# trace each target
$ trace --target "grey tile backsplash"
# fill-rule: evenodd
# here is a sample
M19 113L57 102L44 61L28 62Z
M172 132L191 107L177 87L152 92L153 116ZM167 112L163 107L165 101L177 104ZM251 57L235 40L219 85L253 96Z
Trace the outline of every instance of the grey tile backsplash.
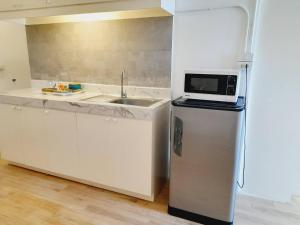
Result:
M172 17L161 17L159 18L131 19L125 20L103 21L92 22L33 25L26 26L29 54L32 79L43 80L51 80L72 81L90 83L113 84L120 84L120 75L123 69L126 69L126 84L134 86L161 87L170 87L171 73L172 24Z

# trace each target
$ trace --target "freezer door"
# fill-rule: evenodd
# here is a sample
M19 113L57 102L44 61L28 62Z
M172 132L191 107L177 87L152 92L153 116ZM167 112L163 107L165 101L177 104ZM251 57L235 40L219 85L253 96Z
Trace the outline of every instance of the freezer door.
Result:
M170 195L170 206L190 212L220 220L229 222L233 221L234 206L239 162L239 153L242 128L243 112L238 112L215 110L177 107L173 106L173 117L171 147Z

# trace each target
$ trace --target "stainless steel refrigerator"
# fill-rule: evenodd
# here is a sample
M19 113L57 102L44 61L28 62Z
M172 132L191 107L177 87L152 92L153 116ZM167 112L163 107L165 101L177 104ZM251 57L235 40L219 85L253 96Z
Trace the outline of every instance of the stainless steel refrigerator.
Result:
M204 224L211 225L224 225L233 224L235 203L237 184L237 179L239 171L239 162L242 140L245 104L244 98L240 97L237 103L229 103L195 100L189 100L181 98L172 102L171 149L170 180L170 192L169 207L168 211L172 215L180 217Z

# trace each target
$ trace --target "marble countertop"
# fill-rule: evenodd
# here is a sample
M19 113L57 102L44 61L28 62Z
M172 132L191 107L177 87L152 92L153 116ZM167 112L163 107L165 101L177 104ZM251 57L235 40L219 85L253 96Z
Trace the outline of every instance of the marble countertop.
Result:
M43 94L39 88L30 88L24 89L4 92L0 92L0 103L26 107L31 107L57 110L91 114L116 117L137 119L146 120L153 120L155 113L159 108L169 104L170 100L165 98L160 100L149 107L145 107L112 103L109 101L120 98L119 96L100 93L101 92L86 91L82 93L73 94L68 96L59 96L52 94ZM138 96L128 96L134 98L139 98ZM140 98L145 99L146 98L142 97Z

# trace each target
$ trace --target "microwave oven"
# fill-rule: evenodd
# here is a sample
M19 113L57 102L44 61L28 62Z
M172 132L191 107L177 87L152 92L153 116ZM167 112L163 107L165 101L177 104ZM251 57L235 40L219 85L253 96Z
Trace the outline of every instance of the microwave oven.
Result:
M191 99L203 100L214 101L227 102L231 102L236 103L239 95L240 81L240 71L236 70L229 70L215 71L207 70L205 71L185 71L184 94L184 98Z

